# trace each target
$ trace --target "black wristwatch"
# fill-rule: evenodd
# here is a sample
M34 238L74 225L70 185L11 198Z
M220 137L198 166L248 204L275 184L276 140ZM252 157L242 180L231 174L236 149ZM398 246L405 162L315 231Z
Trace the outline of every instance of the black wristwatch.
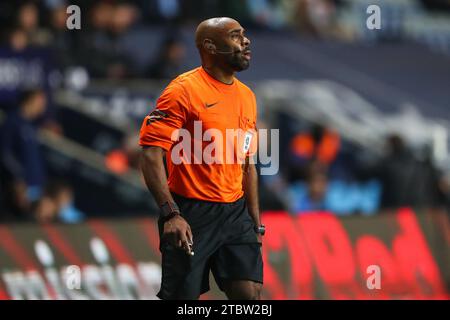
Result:
M266 230L265 225L260 224L262 225L258 226L255 226L255 232L261 235L262 236L264 235Z
M160 217L163 222L165 222L173 218L174 216L179 215L181 214L180 210L176 203L175 202L171 202L167 201L165 203L160 206Z

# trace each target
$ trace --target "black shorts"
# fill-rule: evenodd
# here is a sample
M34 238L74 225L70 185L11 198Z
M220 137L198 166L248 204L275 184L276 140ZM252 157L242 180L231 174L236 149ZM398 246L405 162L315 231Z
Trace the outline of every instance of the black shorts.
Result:
M190 225L193 235L193 246L194 256L190 256L182 249L176 248L161 237L164 225L158 220L160 239L160 248L162 255L162 277L161 288L157 296L161 299L198 299L201 294L209 291L209 275L210 269L219 287L223 291L224 281L233 280L247 280L263 283L263 264L261 252L261 245L257 240L257 236L254 230L255 225L247 210L246 203L244 197L233 203L216 203L184 198L173 194L176 202L180 208L183 216Z

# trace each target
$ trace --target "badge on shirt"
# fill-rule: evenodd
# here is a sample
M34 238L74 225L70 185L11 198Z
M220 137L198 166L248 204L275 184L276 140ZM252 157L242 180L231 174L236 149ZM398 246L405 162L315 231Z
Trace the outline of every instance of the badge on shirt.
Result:
M152 123L156 121L161 120L168 117L168 114L158 109L155 109L148 115L146 125L150 125Z
M245 134L243 148L243 153L246 154L249 150L250 148L253 135L251 132L248 132Z

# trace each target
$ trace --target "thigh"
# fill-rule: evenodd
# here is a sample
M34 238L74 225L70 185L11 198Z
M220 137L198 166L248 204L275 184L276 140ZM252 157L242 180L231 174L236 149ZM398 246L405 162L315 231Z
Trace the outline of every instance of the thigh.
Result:
M201 267L195 268L192 267L192 260L184 251L168 243L164 242L161 244L162 262L162 272L161 287L157 296L161 299L167 300L188 299L186 300L198 299L201 291L202 278L203 278Z
M223 284L224 291L228 299L233 300L261 300L262 283L246 280L225 280Z
M215 279L220 289L228 294L229 284L233 284L231 288L248 288L252 286L246 283L256 284L263 284L263 263L261 251L261 244L257 242L252 243L230 244L221 246L211 259L211 269Z

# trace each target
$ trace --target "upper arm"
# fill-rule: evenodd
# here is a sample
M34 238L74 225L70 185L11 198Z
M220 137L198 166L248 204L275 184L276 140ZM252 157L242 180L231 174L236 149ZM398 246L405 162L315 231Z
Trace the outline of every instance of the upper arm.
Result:
M141 153L141 158L144 163L149 162L151 164L159 160L163 160L166 151L162 148L158 146L149 146L147 147L143 147Z
M183 87L179 83L172 82L164 91L157 101L156 106L152 112L145 117L141 127L139 144L142 146L158 146L168 151L175 141L176 134L176 130L182 128L185 124L189 116L189 101L186 93Z

